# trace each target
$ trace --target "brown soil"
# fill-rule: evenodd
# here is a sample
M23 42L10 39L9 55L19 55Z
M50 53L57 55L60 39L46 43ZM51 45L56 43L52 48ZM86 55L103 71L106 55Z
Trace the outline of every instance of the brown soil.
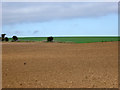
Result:
M118 42L109 42L89 43L78 44L70 43L52 43L32 42L19 42L13 43L15 42L11 42L9 43L3 43L2 46L2 51L3 49L2 56L2 84L3 88L114 88L112 87L117 88L118 86Z

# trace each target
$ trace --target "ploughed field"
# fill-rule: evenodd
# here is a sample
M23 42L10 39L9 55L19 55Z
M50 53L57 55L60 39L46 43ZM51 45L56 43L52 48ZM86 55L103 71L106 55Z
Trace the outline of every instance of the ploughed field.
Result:
M118 86L118 42L116 41L114 42L107 42L87 43L78 44L74 43L55 43L35 42L3 42L2 45L2 84L3 88L117 88Z

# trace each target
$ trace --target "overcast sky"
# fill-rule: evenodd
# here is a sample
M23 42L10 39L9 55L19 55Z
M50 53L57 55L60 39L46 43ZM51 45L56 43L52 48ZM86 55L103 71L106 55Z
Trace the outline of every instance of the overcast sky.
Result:
M3 33L5 33L10 37L14 35L21 36L35 37L48 36L93 36L99 35L97 36L106 35L106 36L117 35L118 33L118 3L112 2L74 2L76 3L70 2L62 2L64 3L57 2L59 3L51 2L44 2L46 3L38 2L4 2L2 8L3 12L2 13L3 17L2 15L3 22L2 20L3 26L2 34Z

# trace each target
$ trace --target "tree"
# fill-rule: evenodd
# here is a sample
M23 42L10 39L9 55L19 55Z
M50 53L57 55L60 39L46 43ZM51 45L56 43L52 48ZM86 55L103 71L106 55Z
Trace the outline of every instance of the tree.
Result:
M1 34L2 40L3 42L5 39L5 35L7 34Z
M16 36L14 36L12 37L13 41L17 41L18 39L18 37Z
M47 40L48 42L52 42L53 41L53 37L51 36L52 37L48 37Z
M5 41L8 42L9 41L8 37L5 37Z

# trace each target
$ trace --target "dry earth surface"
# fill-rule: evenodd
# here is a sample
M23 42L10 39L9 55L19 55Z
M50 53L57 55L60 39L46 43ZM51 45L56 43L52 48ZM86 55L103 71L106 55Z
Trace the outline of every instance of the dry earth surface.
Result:
M54 43L34 42L5 42L3 43L2 44L2 84L3 88L114 88L112 87L117 88L118 86L118 42L108 42L88 43L77 44L73 43Z

